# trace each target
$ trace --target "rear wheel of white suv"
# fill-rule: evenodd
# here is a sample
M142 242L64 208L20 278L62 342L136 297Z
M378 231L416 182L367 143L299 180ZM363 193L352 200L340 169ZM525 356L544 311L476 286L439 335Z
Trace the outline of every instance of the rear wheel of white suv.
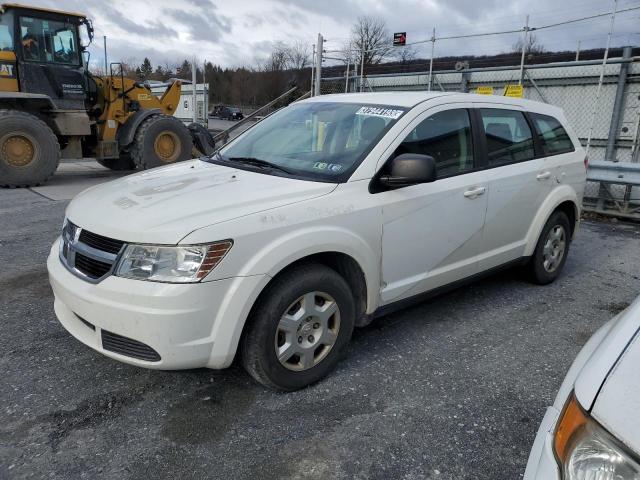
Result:
M559 275L565 263L569 250L571 235L571 228L569 220L566 214L561 211L555 211L544 226L533 254L527 266L529 271L530 276L533 282L543 285L553 282Z
M255 306L241 344L242 363L249 374L257 381L270 388L288 391L299 389L318 381L334 369L351 338L355 321L355 304L349 284L335 271L320 264L309 264L292 268L274 279Z

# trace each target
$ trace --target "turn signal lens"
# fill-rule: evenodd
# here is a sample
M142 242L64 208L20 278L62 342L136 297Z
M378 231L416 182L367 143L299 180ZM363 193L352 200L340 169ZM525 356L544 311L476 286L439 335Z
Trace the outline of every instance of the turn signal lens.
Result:
M578 403L574 395L572 394L563 411L555 433L554 447L555 453L559 461L563 464L565 463L569 449L571 439L586 425L588 418Z

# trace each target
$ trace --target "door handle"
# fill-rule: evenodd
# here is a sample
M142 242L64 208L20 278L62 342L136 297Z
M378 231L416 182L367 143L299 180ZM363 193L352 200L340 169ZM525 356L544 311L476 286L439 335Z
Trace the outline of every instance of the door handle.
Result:
M537 180L545 180L550 178L551 176L551 172L547 171L540 173L536 176Z
M464 197L472 199L476 198L481 195L485 194L486 188L484 187L475 187L464 192Z

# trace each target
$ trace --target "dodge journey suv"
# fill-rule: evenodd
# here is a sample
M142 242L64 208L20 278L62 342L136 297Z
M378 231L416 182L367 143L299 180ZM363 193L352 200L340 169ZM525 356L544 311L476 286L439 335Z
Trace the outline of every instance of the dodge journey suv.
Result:
M58 319L75 338L108 356L134 365L156 369L225 368L238 356L246 369L258 382L276 389L293 390L317 381L332 370L344 352L355 327L365 325L380 314L507 266L520 265L527 269L534 283L551 283L561 272L578 224L585 178L586 156L560 109L544 104L510 98L451 93L406 92L350 94L318 97L295 103L271 115L209 157L146 171L85 190L68 205L61 237L56 241L47 260Z

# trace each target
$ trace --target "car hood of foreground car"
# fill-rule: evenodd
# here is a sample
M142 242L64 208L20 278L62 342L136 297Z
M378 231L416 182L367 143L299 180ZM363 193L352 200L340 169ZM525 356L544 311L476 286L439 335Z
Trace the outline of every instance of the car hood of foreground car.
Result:
M240 217L325 195L335 189L336 184L299 180L217 165L197 160L193 160L132 175L90 188L73 199L69 205L66 213L69 220L82 228L101 235L129 242L142 243L175 244L194 230Z
M574 389L577 398L585 409L590 410L593 417L613 435L625 444L638 455L640 455L640 385L638 370L640 363L640 296L634 303L612 321L612 326L585 364L576 378Z
M592 416L610 432L640 456L640 333L639 329L633 336L617 361L612 367L595 401L592 411ZM621 321L628 320L637 327L640 327L640 298L622 314Z

